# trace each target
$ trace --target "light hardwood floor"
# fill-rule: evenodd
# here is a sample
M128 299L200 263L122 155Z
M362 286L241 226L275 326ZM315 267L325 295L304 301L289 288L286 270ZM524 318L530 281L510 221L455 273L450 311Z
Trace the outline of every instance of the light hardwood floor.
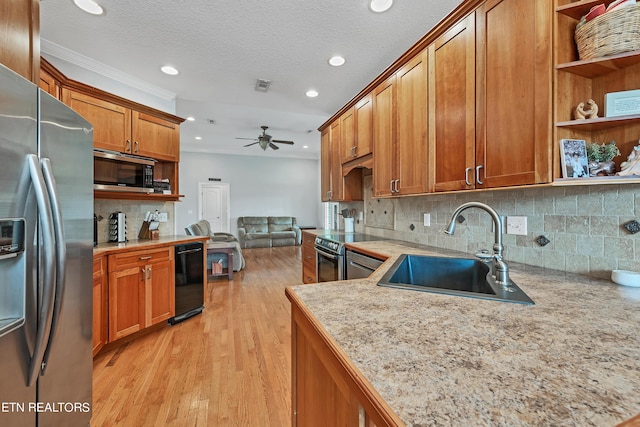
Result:
M234 280L212 279L207 286L204 313L174 326L167 327L97 355L94 361L92 426L290 426L291 396L291 334L290 305L284 294L285 286L301 284L301 256L299 247L245 249L246 269L234 275Z

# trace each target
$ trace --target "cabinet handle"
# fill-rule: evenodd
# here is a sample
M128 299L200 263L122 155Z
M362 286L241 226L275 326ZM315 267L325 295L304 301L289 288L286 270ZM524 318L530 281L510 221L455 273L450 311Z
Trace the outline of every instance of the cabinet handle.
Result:
M145 280L146 278L146 268L142 268L141 270L142 276L142 280Z
M352 157L357 157L357 146L353 146L355 147L352 147Z
M139 151L139 145L138 141L134 141L135 149L135 151L133 152L138 153Z
M152 268L150 265L147 269L147 279L150 280L151 280L152 276Z
M393 182L395 182L395 192L398 193L399 193L399 179L397 179Z
M393 193L394 192L393 187L394 180L390 180L390 193Z
M327 191L327 196L328 200L331 200L332 196L332 190L328 190L330 191Z
M483 165L478 165L476 168L476 180L477 184L483 185L483 183L480 178L480 171L483 167Z
M131 152L131 140L126 140L126 143L125 152Z
M472 184L469 180L469 172L473 169L469 167L465 169L465 182L467 186L471 186Z
M139 260L141 261L145 260L149 260L152 259L152 256L143 256L139 257Z

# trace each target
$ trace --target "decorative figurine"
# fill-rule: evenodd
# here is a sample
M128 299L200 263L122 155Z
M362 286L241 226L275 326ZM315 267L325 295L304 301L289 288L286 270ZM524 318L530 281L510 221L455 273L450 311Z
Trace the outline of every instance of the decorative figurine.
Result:
M621 163L621 171L615 175L621 176L636 175L640 175L640 139L639 144L633 148L631 152L628 157L627 161Z
M593 99L589 99L586 103L589 108L585 109L585 103L583 102L579 103L575 111L575 119L587 119L598 118L598 106Z
M616 170L616 166L613 159L621 154L614 140L607 144L594 142L587 144L587 153L589 172L589 176L606 176L615 175Z

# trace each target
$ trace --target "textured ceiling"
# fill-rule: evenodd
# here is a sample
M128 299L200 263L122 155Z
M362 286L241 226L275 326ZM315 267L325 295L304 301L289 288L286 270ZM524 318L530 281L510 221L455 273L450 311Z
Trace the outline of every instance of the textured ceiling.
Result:
M196 122L185 122L181 128L182 151L194 151L318 158L320 137L316 129L462 1L460 0L397 0L388 13L376 14L368 11L367 0L144 0L98 0L107 13L100 17L90 16L75 7L72 0L41 0L41 37L76 53L175 94L178 116L196 116ZM256 145L243 149L247 142L235 137L255 137L261 132L260 125L270 125L269 133L276 139L294 140L297 144L265 153ZM254 86L257 78L272 80L268 93L256 92ZM336 54L345 56L347 63L337 68L327 65L328 58ZM158 68L169 63L181 70L178 76L165 76ZM306 98L305 92L312 88L321 93L316 99ZM209 118L217 122L213 125L208 123Z

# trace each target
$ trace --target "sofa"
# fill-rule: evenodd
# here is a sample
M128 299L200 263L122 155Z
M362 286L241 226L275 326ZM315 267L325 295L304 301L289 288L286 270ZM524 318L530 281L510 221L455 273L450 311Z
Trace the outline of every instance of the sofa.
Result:
M301 230L297 225L295 217L287 216L268 217L264 216L244 216L237 219L238 229L238 236L241 248L257 248L301 245Z
M245 266L245 261L243 257L240 245L237 238L231 234L220 232L211 232L210 223L206 220L201 220L184 228L187 235L202 236L209 236L209 240L207 243L207 249L212 249L219 246L228 247L233 247L233 271L241 271ZM210 268L212 262L217 262L222 259L223 267L228 268L227 264L226 255L217 253L211 253L207 255L207 268Z

